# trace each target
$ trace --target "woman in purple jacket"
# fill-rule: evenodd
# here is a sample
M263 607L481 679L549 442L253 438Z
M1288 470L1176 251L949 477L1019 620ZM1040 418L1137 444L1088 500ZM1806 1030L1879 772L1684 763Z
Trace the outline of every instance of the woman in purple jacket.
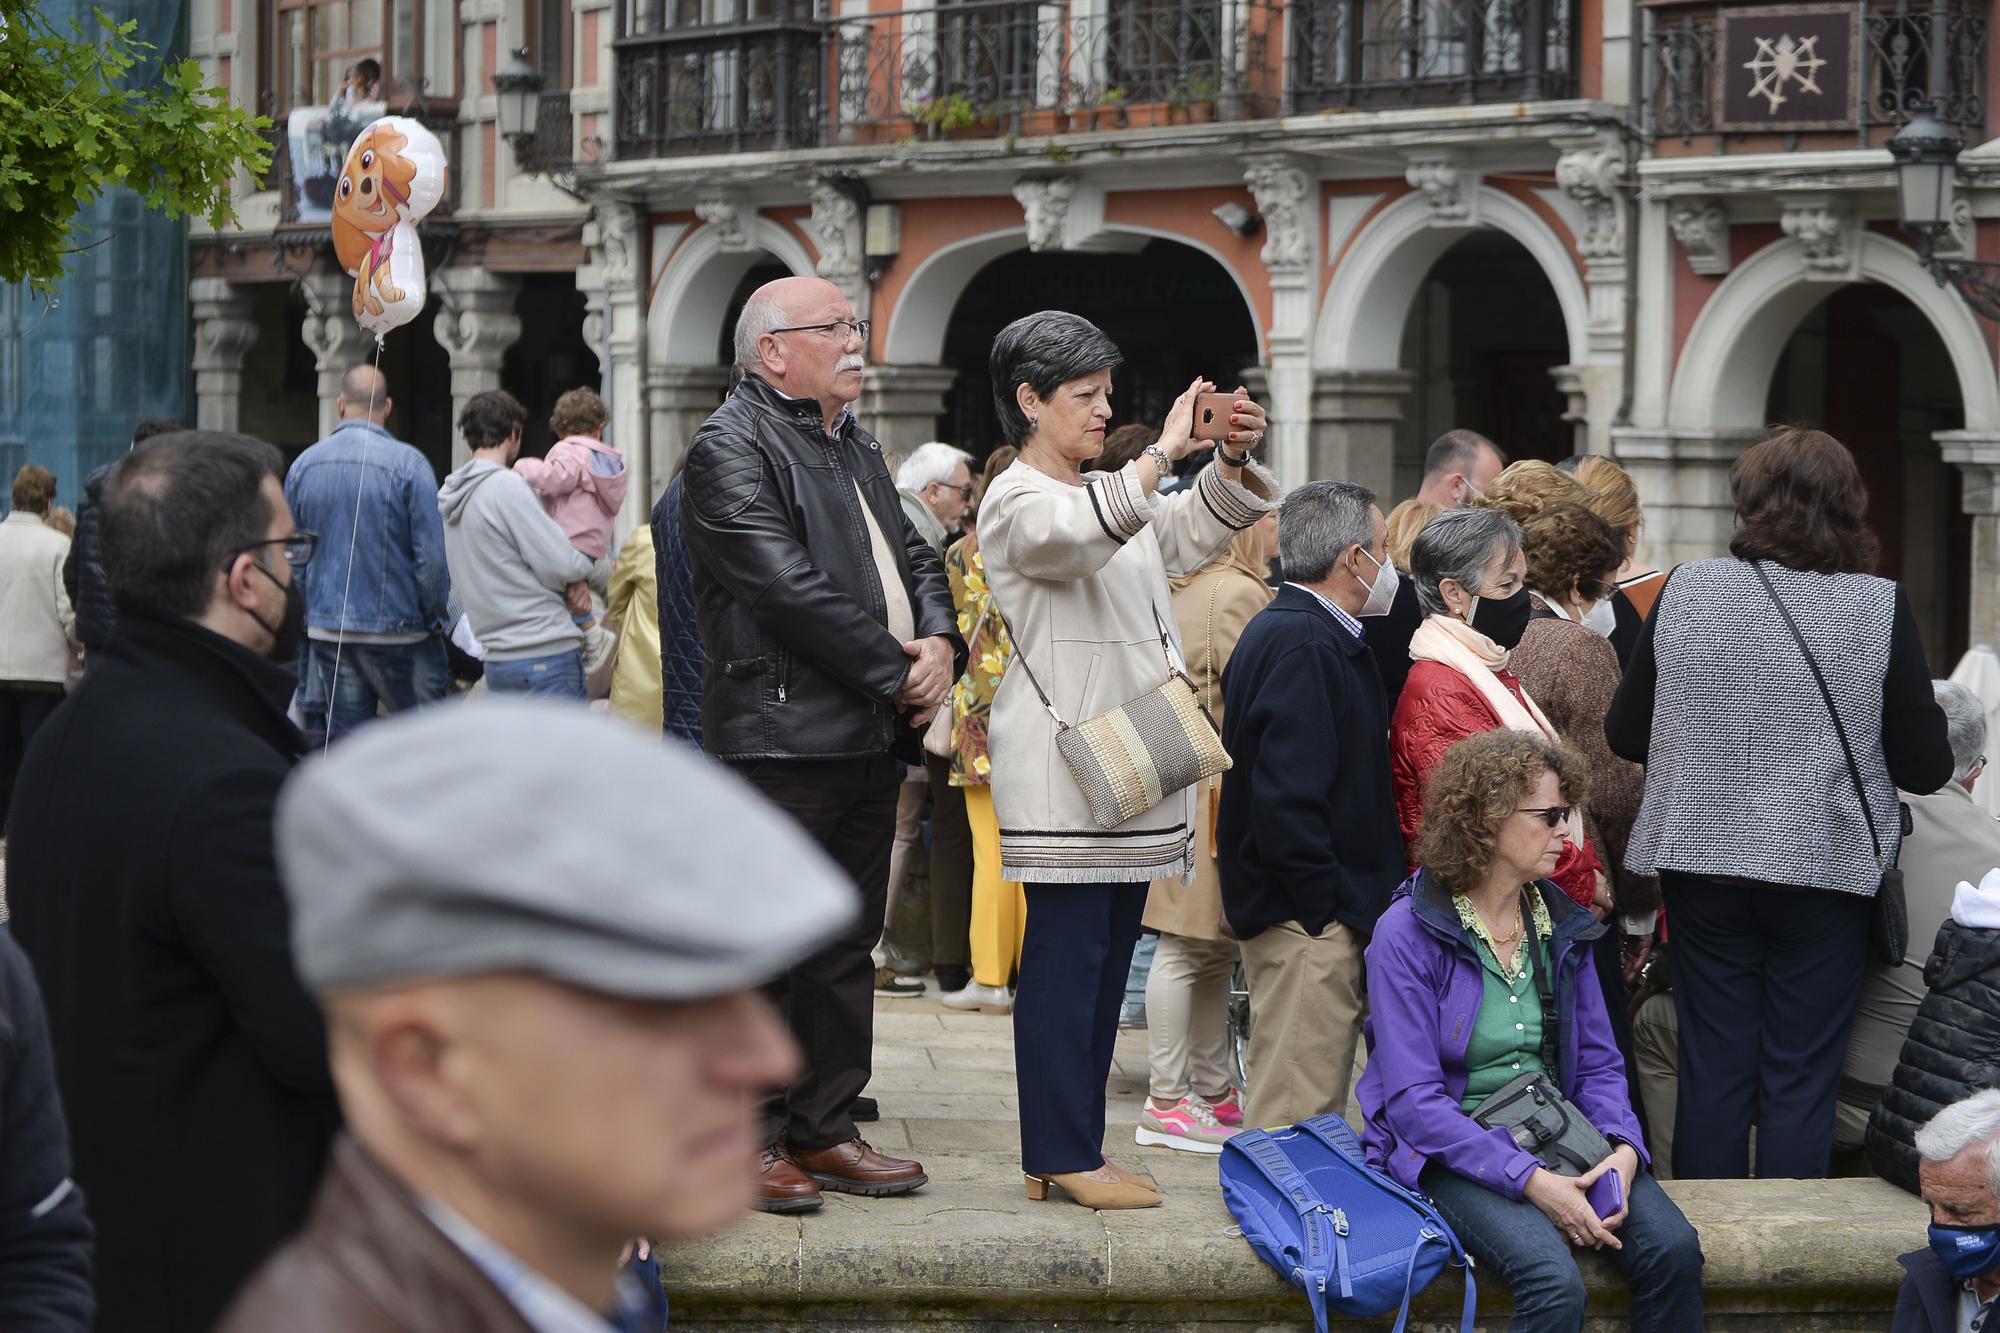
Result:
M1365 1028L1369 1065L1357 1090L1370 1160L1404 1185L1430 1195L1469 1251L1510 1287L1516 1305L1510 1329L1574 1333L1583 1326L1588 1296L1570 1248L1611 1250L1630 1288L1633 1330L1698 1330L1702 1327L1701 1252L1695 1231L1652 1176L1589 949L1605 928L1547 879L1563 851L1563 820L1588 792L1587 768L1579 755L1538 735L1503 730L1477 734L1452 747L1430 778L1415 856L1421 865L1377 924L1366 954L1370 1015ZM1549 1172L1503 1129L1482 1130L1470 1115L1484 1098L1529 1071L1544 1073L1613 1146L1612 1154L1580 1179ZM1543 1059L1541 998L1534 974L1539 959L1549 960L1558 1032L1554 1070ZM1601 1219L1586 1193L1600 1176L1616 1171L1623 1205Z

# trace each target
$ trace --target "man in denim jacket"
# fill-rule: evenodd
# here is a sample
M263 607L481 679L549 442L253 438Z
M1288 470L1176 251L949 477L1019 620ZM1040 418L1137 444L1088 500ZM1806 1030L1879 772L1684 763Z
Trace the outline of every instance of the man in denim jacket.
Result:
M444 640L450 587L434 469L419 451L393 437L383 425L394 405L381 372L365 364L347 372L337 404L342 423L329 437L305 450L289 469L284 490L299 527L320 534L316 559L301 570L308 638L300 656L298 706L308 738L315 744L347 732L383 711L398 712L442 697L448 685Z

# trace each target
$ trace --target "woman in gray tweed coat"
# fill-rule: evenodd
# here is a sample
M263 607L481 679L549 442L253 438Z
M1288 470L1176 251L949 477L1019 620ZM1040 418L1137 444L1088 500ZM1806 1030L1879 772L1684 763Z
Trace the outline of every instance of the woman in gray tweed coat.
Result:
M1199 379L1175 402L1157 443L1118 471L1086 474L1081 469L1102 450L1119 350L1099 329L1079 316L1051 310L1017 320L998 335L989 358L997 415L1019 461L996 479L981 506L980 536L988 580L997 607L1007 617L1018 658L1032 670L1065 723L1076 724L1154 691L1168 676L1160 635L1176 638L1169 578L1191 573L1271 506L1241 485L1243 470L1266 428L1265 411L1237 390L1228 438L1191 487L1167 496L1156 492L1177 461L1198 446L1192 435L1195 396L1214 387ZM1055 745L1057 727L1024 670L1009 670L995 699L988 738L1005 878L1024 883L1029 912L1014 1013L1024 1168L1031 1198L1045 1198L1051 1181L1086 1207L1144 1207L1161 1201L1147 1184L1108 1165L1103 1158L1104 1099L1122 990L1151 880L1189 873L1194 832L1192 790L1177 791L1115 829L1100 829Z

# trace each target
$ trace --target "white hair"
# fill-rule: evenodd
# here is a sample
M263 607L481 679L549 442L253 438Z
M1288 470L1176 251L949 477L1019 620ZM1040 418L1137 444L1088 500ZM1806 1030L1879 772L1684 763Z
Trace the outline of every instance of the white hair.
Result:
M1954 758L1954 781L1963 784L1983 756L1987 741L1987 728L1984 705L1966 686L1947 680L1933 680L1934 697L1946 716L1949 741Z
M763 363L758 345L761 337L785 326L788 318L787 313L778 300L773 297L753 294L746 302L736 324L734 335L734 353L738 367L748 370L760 369Z
M1950 1162L1969 1149L1983 1145L1986 1153L1989 1189L2000 1201L2000 1156L1996 1156L1994 1139L2000 1136L2000 1089L1984 1089L1944 1108L1914 1135L1914 1147L1923 1160L1939 1165Z
M934 441L918 446L899 466L895 477L897 488L918 494L929 484L946 482L961 463L970 470L973 460L966 451L944 443Z

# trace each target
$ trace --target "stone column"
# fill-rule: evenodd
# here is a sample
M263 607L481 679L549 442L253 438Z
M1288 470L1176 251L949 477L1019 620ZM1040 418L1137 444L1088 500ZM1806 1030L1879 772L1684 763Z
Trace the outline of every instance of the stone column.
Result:
M1315 214L1318 193L1315 180L1297 160L1281 153L1254 157L1246 164L1245 179L1262 215L1266 239L1260 255L1269 276L1273 299L1272 318L1267 340L1268 405L1272 438L1264 442L1261 455L1286 486L1331 474L1322 471L1315 452L1316 422L1311 355L1312 334L1317 305L1321 224Z
M436 341L449 354L453 423L473 395L502 388L501 375L504 354L520 337L521 322L515 308L520 282L517 277L477 268L452 271L448 290L434 283L431 296L439 302L434 327ZM471 457L463 438L454 433L452 460L454 469Z
M1962 508L1973 519L1971 535L1968 624L1968 643L2000 647L2000 435L1958 431L1936 434L1945 461L1956 465L1963 475ZM1941 674L1949 671L1953 663L1932 663Z
M615 530L619 542L646 517L668 475L656 469L649 434L646 370L646 263L641 232L642 210L620 199L595 199L593 219L585 225L583 237L591 258L575 279L586 300L585 337L600 361L602 393L611 416L611 436L624 453L634 473Z
M1555 139L1560 151L1555 180L1582 213L1575 247L1583 260L1588 302L1585 363L1555 368L1559 387L1569 396L1577 450L1594 453L1610 452L1610 426L1622 394L1628 242L1624 188L1629 174L1624 147L1616 135L1607 134Z
M655 480L653 499L669 485L699 427L726 397L731 370L722 366L648 366L645 381L650 444L650 476ZM635 521L643 521L643 515L635 515Z
M354 321L352 309L353 279L343 272L314 272L307 274L301 284L308 311L302 325L302 339L316 359L319 433L323 439L339 425L337 402L343 378L353 366L373 360L377 341Z
M259 332L254 317L254 294L252 288L216 278L196 278L189 282L190 310L194 336L193 364L197 406L197 427L204 430L237 431L240 421L243 359Z
M1309 464L1305 476L1283 478L1288 485L1311 479L1334 479L1354 482L1374 490L1386 507L1394 503L1394 480L1397 434L1415 377L1406 370L1356 370L1321 373L1313 385Z
M885 451L906 457L915 447L938 438L939 419L945 408L944 398L955 378L956 370L935 366L870 365L865 372L863 393L854 410L862 426L880 441ZM974 442L947 440L958 447L969 448Z
M1638 558L1661 570L1689 561L1724 555L1735 525L1728 480L1730 465L1762 435L1759 431L1690 432L1628 428L1614 431L1612 442L1620 461L1632 475L1640 497L1644 519Z

